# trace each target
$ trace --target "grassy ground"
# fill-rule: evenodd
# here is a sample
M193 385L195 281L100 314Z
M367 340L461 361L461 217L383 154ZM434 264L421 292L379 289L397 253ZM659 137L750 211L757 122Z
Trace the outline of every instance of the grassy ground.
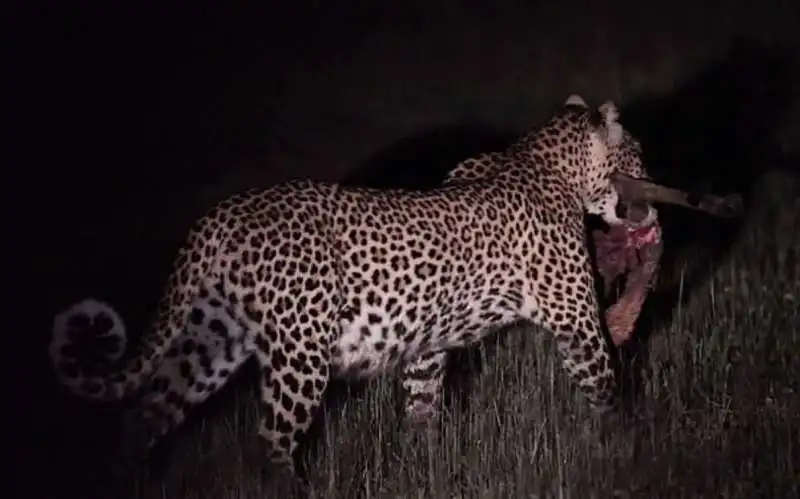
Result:
M644 373L640 395L625 416L593 417L563 375L547 333L521 327L483 348L480 372L474 371L464 397L453 396L441 441L427 442L400 429L399 396L393 378L378 379L357 394L340 398L324 416L325 426L304 455L315 497L786 497L797 497L800 456L800 364L795 360L800 349L800 269L796 236L800 221L797 185L778 175L769 175L757 190L757 205L729 255L705 283L673 304L673 315L657 326L636 364ZM258 464L244 450L256 433L257 411L253 386L246 385L227 397L228 407L214 412L173 441L176 446L163 475L141 477L137 497L264 497ZM661 279L664 286L685 280L680 262ZM650 314L644 318L644 330L652 326Z

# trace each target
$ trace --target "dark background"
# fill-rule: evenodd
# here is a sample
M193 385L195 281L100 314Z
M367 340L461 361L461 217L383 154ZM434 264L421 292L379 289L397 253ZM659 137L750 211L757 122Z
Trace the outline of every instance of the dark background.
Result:
M658 2L653 4L563 1L460 6L455 3L317 2L263 2L249 9L222 6L95 2L31 2L9 6L7 91L10 138L5 169L9 248L11 328L6 332L11 402L20 423L13 435L27 451L17 464L45 466L58 435L85 414L55 387L45 353L53 314L86 295L117 305L133 336L149 318L175 253L190 223L216 200L236 190L301 176L383 186L430 187L457 161L479 151L501 149L575 91L596 105L611 97L623 107L623 121L643 139L652 174L659 180L695 190L745 193L767 169L796 170L798 149L798 7L789 1L752 6L736 3ZM706 238L720 252L735 234L736 224L713 224L666 209L675 244Z

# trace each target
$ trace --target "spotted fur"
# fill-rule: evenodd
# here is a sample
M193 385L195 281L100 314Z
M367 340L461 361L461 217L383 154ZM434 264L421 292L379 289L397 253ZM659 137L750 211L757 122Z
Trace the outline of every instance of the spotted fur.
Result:
M580 97L572 96L548 122L501 153L491 153L463 163L450 173L442 188L426 192L353 188L311 181L294 181L233 196L218 204L194 226L178 256L155 319L141 341L138 352L110 375L93 374L76 360L65 337L74 337L74 326L104 317L120 322L111 309L88 308L83 301L57 317L51 357L60 380L75 393L94 399L121 399L146 388L145 406L154 439L182 422L188 409L212 395L245 360L254 356L261 369L261 435L272 463L292 468L291 457L299 439L309 427L331 377L370 377L400 369L408 396L407 417L417 421L436 420L440 405L442 379L447 350L472 344L491 333L521 319L552 330L566 371L596 409L613 407L616 387L609 346L603 336L585 237L584 212L599 214L611 225L622 223L615 213L618 197L608 178L617 169L636 177L645 177L638 144L617 122L618 112L611 102L591 111Z

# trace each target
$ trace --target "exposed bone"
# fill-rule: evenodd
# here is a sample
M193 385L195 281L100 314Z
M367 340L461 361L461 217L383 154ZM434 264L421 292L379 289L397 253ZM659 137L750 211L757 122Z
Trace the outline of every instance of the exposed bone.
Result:
M723 197L709 194L702 195L695 200L691 195L682 191L660 185L650 181L634 178L619 172L611 174L611 180L623 201L634 202L638 201L666 203L686 207L718 217L731 218L740 216L743 211L743 202L741 196L734 194Z

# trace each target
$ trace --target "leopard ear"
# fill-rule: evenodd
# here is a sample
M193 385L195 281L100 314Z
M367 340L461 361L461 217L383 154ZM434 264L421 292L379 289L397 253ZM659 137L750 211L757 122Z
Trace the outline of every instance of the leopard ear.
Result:
M582 97L576 94L571 94L567 99L564 104L564 106L576 106L589 109L585 101Z
M620 114L617 106L610 100L598 107L597 112L599 115L600 121L599 125L603 126L606 132L605 134L608 146L612 147L621 143L624 135L624 130L618 121Z

